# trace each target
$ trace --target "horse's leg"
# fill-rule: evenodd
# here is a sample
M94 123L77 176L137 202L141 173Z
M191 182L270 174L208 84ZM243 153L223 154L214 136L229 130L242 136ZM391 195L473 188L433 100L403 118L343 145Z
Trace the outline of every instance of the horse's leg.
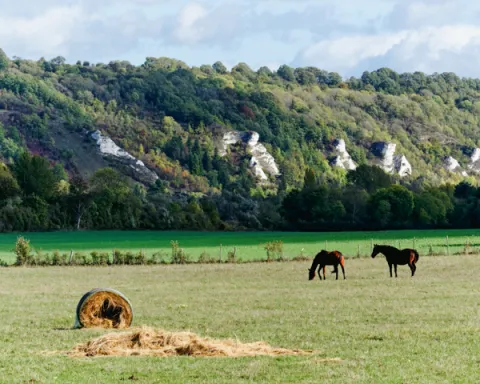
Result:
M323 268L323 272L324 280L326 280L326 265L324 265Z
M395 277L397 278L397 264L394 264Z
M321 273L322 267L321 263L318 268L318 276L320 280L322 280Z
M336 265L335 266L336 280L338 280L338 264Z
M415 273L416 269L416 265L412 262L413 263L409 264L411 271L412 275L411 276L413 277Z
M345 272L345 270L343 264L340 264L342 271L344 279L346 279Z
M389 265L390 277L392 277L392 263L389 263Z

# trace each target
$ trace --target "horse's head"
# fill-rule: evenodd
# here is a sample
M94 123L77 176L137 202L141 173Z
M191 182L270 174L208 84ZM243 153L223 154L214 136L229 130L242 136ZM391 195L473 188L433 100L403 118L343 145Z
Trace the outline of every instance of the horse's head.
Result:
M372 258L376 258L375 257L379 252L380 254L379 246L376 244L374 244L374 246L371 256Z
M308 269L309 273L309 280L313 280L315 276L316 272L315 273L315 268L310 268Z

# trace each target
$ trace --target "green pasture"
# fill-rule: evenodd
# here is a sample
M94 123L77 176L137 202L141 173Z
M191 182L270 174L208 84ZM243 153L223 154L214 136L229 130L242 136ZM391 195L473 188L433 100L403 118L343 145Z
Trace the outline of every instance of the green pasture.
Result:
M10 263L14 262L14 255L11 251L18 236L22 235L31 240L32 247L47 253L57 250L68 253L69 251L88 253L92 251L105 251L110 252L114 249L137 252L142 250L148 255L159 252L170 256L170 241L175 239L191 258L195 261L203 251L211 256L225 259L229 251L236 249L236 256L244 261L265 259L266 253L262 245L267 241L280 240L284 241L284 256L290 258L300 255L312 256L322 249L339 250L348 257L366 256L371 253L371 244L376 242L396 246L402 248L415 246L422 255L440 255L464 253L466 244L468 253L475 253L480 247L480 230L422 230L367 232L342 232L320 233L290 232L199 232L177 231L95 231L34 233L18 234L0 234L0 259Z
M232 264L96 267L0 268L0 383L82 383L286 383L477 383L480 378L479 366L480 346L479 256L467 255L459 263L457 257L420 257L416 275L412 279L407 267L399 267L399 278L390 279L385 259L350 259L346 261L347 280L334 280L331 273L325 281L306 279L309 262ZM72 329L76 305L84 293L95 287L117 288L131 300L135 314L133 327L145 325L172 331L192 331L202 336L251 342L263 340L273 346L317 350L317 355L305 356L233 358L153 357L118 357L72 358L65 354L74 346L111 331L107 330ZM325 358L337 358L341 361L325 361Z

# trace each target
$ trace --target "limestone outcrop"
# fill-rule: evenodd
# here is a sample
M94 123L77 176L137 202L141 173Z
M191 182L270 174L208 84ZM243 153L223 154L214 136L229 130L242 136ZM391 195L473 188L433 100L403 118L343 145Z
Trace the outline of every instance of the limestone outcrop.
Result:
M269 153L264 145L259 142L259 135L257 132L249 131L244 132L240 131L230 131L225 133L224 133L219 152L219 156L225 156L230 145L241 143L246 146L247 151L251 156L249 164L255 175L260 181L268 181L268 174L275 177L281 174L273 156Z
M344 139L339 139L334 141L335 153L336 155L331 164L333 167L337 167L348 170L356 170L357 166L346 149L346 145Z
M392 174L397 174L401 177L405 177L412 174L412 167L407 158L402 154L395 154L396 147L396 143L384 142L376 142L372 144L371 151L376 157L374 164L378 165L381 168L386 172Z
M143 183L152 184L158 179L158 175L146 167L142 161L137 159L129 153L117 145L110 137L102 135L102 133L97 130L90 135L92 139L94 139L98 147L100 154L106 159L113 162L118 166L121 166L124 172L133 178Z
M468 176L468 173L464 170L456 159L451 156L449 156L444 159L444 165L445 169L453 173L457 173L462 175L463 176Z

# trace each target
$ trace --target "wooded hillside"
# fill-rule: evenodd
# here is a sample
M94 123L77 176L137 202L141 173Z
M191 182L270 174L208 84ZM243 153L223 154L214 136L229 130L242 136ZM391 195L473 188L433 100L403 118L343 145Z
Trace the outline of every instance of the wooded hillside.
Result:
M0 173L0 182L11 185L1 197L0 230L79 228L187 228L208 229L237 228L267 229L293 226L308 229L331 228L359 228L365 226L368 204L382 209L372 227L390 227L450 225L456 221L450 216L460 197L444 183L458 183L468 175L463 200L475 196L476 166L475 148L479 147L480 79L462 79L451 73L428 75L421 73L399 74L385 68L346 81L337 74L314 68L291 68L284 65L274 72L264 67L255 72L242 62L228 71L222 63L191 68L181 61L165 58L148 58L140 67L124 62L67 64L64 58L34 61L10 58L0 51L0 155L6 165ZM259 133L259 155L267 153L278 168L278 176L265 172L265 180L261 181L249 146L240 141L225 145L225 135L233 131L250 131ZM411 165L411 175L389 174L369 166L379 161L372 148L378 142L396 144L395 154L403 154ZM335 142L344 139L346 149L358 168L349 172L334 166ZM412 205L398 217L395 206L398 192ZM420 203L432 195L442 201L443 212L431 213L439 202ZM25 176L46 171L43 186ZM96 141L91 134L96 132L106 139ZM447 169L447 160L460 162ZM111 152L101 153L102 144Z

